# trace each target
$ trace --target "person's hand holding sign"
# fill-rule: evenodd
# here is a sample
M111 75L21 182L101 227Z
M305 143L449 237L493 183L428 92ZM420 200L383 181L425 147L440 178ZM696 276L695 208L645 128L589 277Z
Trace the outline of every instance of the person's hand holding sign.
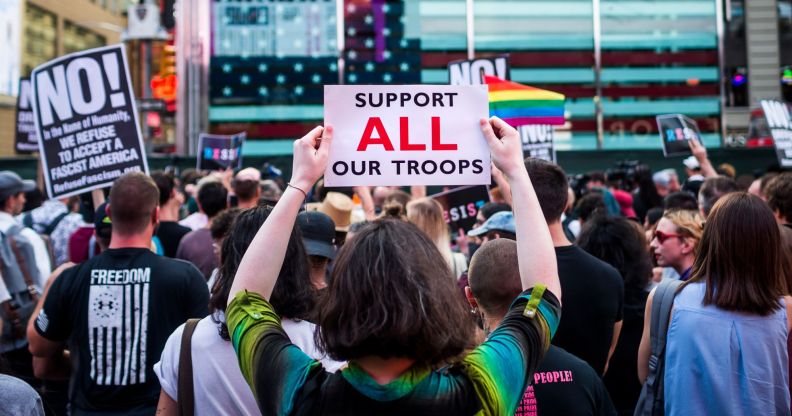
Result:
M328 125L327 127L318 126L312 130L302 138L295 141L293 148L293 159L292 178L289 183L292 187L296 187L305 192L312 187L323 174L327 165L329 153L329 149L332 139L333 131L333 127Z
M706 148L698 139L687 140L693 155L699 163L701 173L705 178L714 177L718 175L711 163L708 157Z
M318 126L294 143L292 177L286 190L250 244L238 267L230 292L229 303L233 300L237 293L243 290L254 291L269 301L281 269L290 237L294 228L295 219L305 200L307 192L323 174L328 162L329 150L332 140L333 128L329 125L325 127Z
M480 125L489 146L493 163L503 172L511 187L513 206L517 237L518 262L523 289L527 289L542 284L561 301L561 289L559 281L554 246L542 211L522 158L522 145L518 132L512 127L497 117L492 117L488 120L480 119Z

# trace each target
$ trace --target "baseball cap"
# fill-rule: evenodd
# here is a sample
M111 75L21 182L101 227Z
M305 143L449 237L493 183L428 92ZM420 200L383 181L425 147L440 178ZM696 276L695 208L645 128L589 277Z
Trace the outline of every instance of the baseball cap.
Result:
M612 194L618 203L620 208L621 213L626 217L631 218L636 218L637 216L635 211L633 207L633 197L631 193L621 190L613 190Z
M106 212L107 202L104 202L97 208L94 217L94 230L96 235L101 238L109 239L111 235L112 227L111 219Z
M690 156L686 158L685 158L682 163L689 169L694 170L700 169L700 165L698 161L695 157L696 156Z
M331 259L334 259L336 255L335 240L335 224L329 216L321 212L315 211L306 211L298 214L296 222L303 235L303 241L308 255L319 256Z
M15 172L6 170L7 171L0 171L0 198L4 198L15 195L21 192L28 192L34 190L36 186L35 182L31 180L24 180L17 174Z
M479 227L475 228L468 232L468 236L477 236L482 235L490 231L503 231L516 234L516 230L513 212L509 211L502 211L494 214Z

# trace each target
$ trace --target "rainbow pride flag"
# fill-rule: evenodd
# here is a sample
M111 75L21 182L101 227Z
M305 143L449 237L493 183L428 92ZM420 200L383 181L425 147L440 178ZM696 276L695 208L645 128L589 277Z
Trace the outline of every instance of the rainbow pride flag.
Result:
M564 107L565 97L561 94L501 79L494 76L484 76L485 82L489 88L489 101L490 115L499 117L511 125L516 126L529 124L552 125L563 125L565 121L564 114Z

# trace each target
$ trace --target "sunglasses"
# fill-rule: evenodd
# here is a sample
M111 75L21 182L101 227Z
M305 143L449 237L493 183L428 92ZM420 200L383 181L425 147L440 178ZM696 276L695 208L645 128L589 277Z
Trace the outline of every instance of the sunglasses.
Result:
M674 237L679 238L685 237L683 235L679 234L664 233L664 232L657 230L654 234L654 238L656 238L660 244L662 244L667 240Z

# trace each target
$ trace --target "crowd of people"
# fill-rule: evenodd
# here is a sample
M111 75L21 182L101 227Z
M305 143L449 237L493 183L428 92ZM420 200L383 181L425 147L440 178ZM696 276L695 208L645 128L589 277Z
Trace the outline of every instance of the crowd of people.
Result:
M493 159L491 201L479 207L472 230L451 229L444 207L421 186L328 188L321 183L333 137L333 127L318 127L296 142L291 180L250 167L239 171L127 173L109 188L66 199L44 201L35 183L8 171L0 171L0 326L0 414L21 415L171 414L226 415L349 414L416 415L585 415L790 414L790 334L792 313L792 172L765 172L739 176L728 164L713 166L703 146L692 140L683 181L674 169L656 171L635 162L583 175L568 175L559 164L523 157L519 134L500 119L480 120Z

